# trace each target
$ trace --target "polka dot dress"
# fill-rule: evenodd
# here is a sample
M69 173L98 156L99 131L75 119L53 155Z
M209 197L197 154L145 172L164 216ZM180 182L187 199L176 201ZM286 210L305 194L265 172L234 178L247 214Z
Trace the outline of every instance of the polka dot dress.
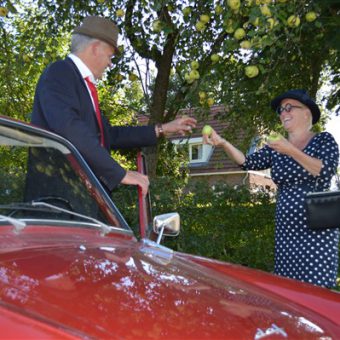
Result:
M246 161L242 167L246 170L260 170L271 168L272 178L278 188L275 222L276 222L275 237L275 273L287 277L322 286L329 287L335 287L338 267L339 228L314 231L308 228L306 224L306 214L304 203L306 193L314 190L317 177L315 177L309 173L291 157L279 153L266 146L260 150L246 157ZM323 166L317 184L317 191L323 191L329 188L331 179L337 168L339 157L339 148L332 135L327 132L323 132L314 136L303 151L311 156L322 160Z

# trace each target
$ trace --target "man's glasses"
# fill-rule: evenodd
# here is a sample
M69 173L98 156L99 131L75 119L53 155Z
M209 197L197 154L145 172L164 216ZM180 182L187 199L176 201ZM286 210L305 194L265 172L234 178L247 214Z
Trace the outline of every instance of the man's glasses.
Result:
M281 106L277 107L276 111L279 115L283 112L285 112L283 111L289 112L294 108L304 108L301 106L295 106L288 103L288 104L284 105L286 106Z

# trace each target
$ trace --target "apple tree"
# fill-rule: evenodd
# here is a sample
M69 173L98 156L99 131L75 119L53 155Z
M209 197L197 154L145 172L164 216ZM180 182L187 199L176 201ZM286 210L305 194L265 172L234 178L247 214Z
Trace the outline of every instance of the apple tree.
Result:
M225 137L232 139L242 127L249 139L255 135L275 128L278 123L269 106L270 99L287 89L296 88L305 88L315 97L326 79L333 92L322 99L329 110L339 104L338 67L339 35L339 0L153 0L94 0L85 2L66 0L39 0L35 2L40 12L39 23L44 26L46 37L54 37L63 32L71 31L86 15L103 15L115 20L120 29L120 55L114 58L112 67L104 83L110 87L112 93L126 89L131 83L140 82L144 97L132 102L137 112L147 114L150 123L168 121L174 118L181 109L198 108L195 114L203 120L212 104L223 104L226 110L216 118L227 121L230 125ZM151 175L155 174L157 159L157 149L148 149L148 161Z

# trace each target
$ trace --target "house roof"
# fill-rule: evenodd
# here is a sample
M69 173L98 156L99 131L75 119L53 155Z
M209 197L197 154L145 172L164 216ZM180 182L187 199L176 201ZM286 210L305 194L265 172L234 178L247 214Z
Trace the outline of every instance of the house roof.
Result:
M204 163L193 163L189 165L190 169L190 174L197 174L220 173L241 171L240 167L228 158L222 148L214 148L209 161ZM210 109L209 115L205 121L199 121L196 128L191 135L185 138L188 138L202 137L201 131L204 125L211 125L217 133L222 134L224 130L228 128L228 123L217 118L218 114L225 112L225 107L221 105L213 105ZM179 112L179 116L184 114L195 117L195 109L186 109ZM138 115L138 120L141 125L146 125L149 119L146 115ZM240 130L236 143L236 144L241 144L244 133ZM170 137L169 140L185 139L184 137L178 134ZM241 143L237 143L238 139Z

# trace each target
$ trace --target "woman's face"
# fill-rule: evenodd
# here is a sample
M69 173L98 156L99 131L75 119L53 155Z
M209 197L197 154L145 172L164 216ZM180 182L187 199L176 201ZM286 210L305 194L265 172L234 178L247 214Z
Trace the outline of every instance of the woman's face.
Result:
M300 102L294 99L287 98L287 99L282 100L281 104L281 108L280 119L283 126L288 132L300 128L306 128L310 129L312 124L312 116L309 108Z

